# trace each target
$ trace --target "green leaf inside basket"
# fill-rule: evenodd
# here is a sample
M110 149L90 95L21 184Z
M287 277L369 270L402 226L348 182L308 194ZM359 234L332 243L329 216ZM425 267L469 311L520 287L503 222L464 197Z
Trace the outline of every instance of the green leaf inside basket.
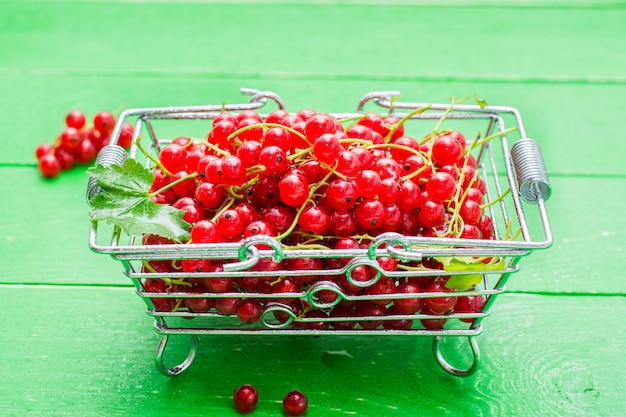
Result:
M93 221L104 221L119 226L128 236L139 236L145 234L154 234L178 242L182 242L189 239L190 224L183 220L184 211L165 204L158 204L152 201L150 190L154 178L151 172L133 159L127 158L121 166L114 164L105 167L99 164L91 168L87 172L104 191L94 196L90 201L92 208L90 215Z

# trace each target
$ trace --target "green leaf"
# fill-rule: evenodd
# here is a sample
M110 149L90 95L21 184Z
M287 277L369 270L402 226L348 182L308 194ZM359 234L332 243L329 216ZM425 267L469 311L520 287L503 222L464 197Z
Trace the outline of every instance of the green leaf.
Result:
M480 97L475 94L474 93L474 98L479 106L482 108L483 108L487 107L487 103L484 99Z
M460 291L464 291L468 290L473 286L479 284L482 280L482 275L478 274L471 274L467 275L452 275L446 282L445 287L450 289L454 289Z
M446 288L455 289L461 291L465 291L478 284L482 281L482 273L476 273L472 274L471 272L481 272L489 270L494 270L503 269L505 266L503 258L495 258L490 263L484 264L481 260L474 257L465 256L467 257L435 257L435 259L443 264L445 271L454 272L467 272L467 274L459 275L452 275L446 282Z
M127 158L122 166L114 164L106 167L99 164L87 171L104 191L94 196L90 201L92 208L90 215L93 221L104 221L119 226L128 236L137 236L145 234L155 234L181 243L189 239L190 224L183 220L184 211L165 204L157 204L152 201L150 193L153 177L151 172L133 159Z

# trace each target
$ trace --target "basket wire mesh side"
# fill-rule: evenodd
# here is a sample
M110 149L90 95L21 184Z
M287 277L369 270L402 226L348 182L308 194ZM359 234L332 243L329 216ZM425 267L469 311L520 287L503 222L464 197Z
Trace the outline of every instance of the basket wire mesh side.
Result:
M439 120L463 130L477 127L482 137L495 136L477 147L475 153L480 179L486 184L485 213L492 218L495 239L471 239L407 236L392 232L377 235L367 249L333 250L287 248L269 236L255 236L238 242L207 244L178 244L144 245L141 236L126 236L120 229L101 222L91 222L90 247L95 252L107 254L122 263L125 275L132 281L162 339L157 348L156 366L165 375L176 375L186 370L194 362L199 346L198 337L208 335L355 335L432 336L434 357L445 371L455 376L468 376L476 371L480 362L480 352L474 338L483 331L483 323L498 295L504 292L509 277L519 270L520 260L535 250L548 248L553 242L545 202L552 193L538 143L528 138L519 112L511 107L403 102L396 100L398 92L383 92L366 93L353 113L332 114L341 119L358 117L374 108L379 113L407 119L406 126L428 135ZM274 93L243 88L243 93L251 96L250 101L242 104L130 109L122 113L111 136L111 143L101 151L96 163L121 165L126 157L136 159L151 168L153 163L139 149L138 140L149 140L148 151L155 156L182 131L182 125L199 135L206 135L212 119L224 111L236 113L252 109L263 115L265 105L284 109L283 101ZM417 313L374 316L335 317L327 313L340 303L391 303L395 300L413 298L460 297L477 294L485 299L484 309L476 313L450 313L439 315ZM219 279L275 281L284 277L310 281L301 291L276 294L260 291L232 291L224 293L179 291L149 292L144 285L149 278L173 281ZM465 291L375 294L366 291L381 279L422 281L442 276L474 276L478 283ZM200 313L185 308L184 299L207 298L213 300L254 298L263 301L264 312L258 323L245 325L231 315L220 314L213 309ZM441 339L455 336L467 336L473 362L463 369L449 364L441 348ZM188 259L207 259L223 262L223 271L211 272L157 271L149 267L151 262L174 262ZM181 364L171 367L165 365L164 354L170 335L187 335L191 338L189 355ZM285 262L302 258L317 258L323 261L324 268L309 270L288 269L268 270L254 267L263 262ZM135 126L133 142L127 156L116 143L123 123L133 121ZM441 270L448 260L484 259L484 268L474 262L469 270ZM354 269L364 266L375 272L368 282L352 280ZM294 310L291 301L298 301L313 309L327 314L310 316ZM159 311L155 304L161 299L176 300L179 307L173 311ZM404 267L390 272L382 268L379 259L391 257ZM420 324L422 320L447 320L444 328L428 328ZM341 280L364 290L355 294L347 292L337 283ZM89 181L87 192L88 200L101 190L94 181ZM387 321L410 321L412 326L399 328L383 325ZM373 329L362 323L381 322ZM337 259L350 260L338 267Z

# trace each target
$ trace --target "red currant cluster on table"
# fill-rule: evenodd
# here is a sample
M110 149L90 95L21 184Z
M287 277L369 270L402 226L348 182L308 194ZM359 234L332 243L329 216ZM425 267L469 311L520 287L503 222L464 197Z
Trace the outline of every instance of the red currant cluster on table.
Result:
M331 115L306 109L294 114L279 109L263 117L252 110L235 114L223 113L215 117L206 140L179 137L160 149L154 170L153 200L160 204L169 204L184 211L184 219L192 225L189 243L233 242L256 235L270 235L288 249L364 249L380 233L395 232L406 236L449 237L466 239L494 239L492 220L483 212L486 187L477 172L477 163L463 135L457 131L444 131L418 138L406 134L404 120L370 113L348 120L339 120ZM185 309L198 313L213 311L223 315L236 315L243 323L254 323L260 319L268 302L277 301L288 305L296 316L311 319L329 317L364 317L415 314L441 315L449 312L470 313L480 312L484 304L483 296L410 297L425 292L452 292L445 284L448 278L445 274L416 278L393 279L384 275L371 286L356 286L354 282L369 282L376 274L376 269L363 265L352 268L350 279L343 275L281 276L281 270L316 271L343 268L350 259L304 257L277 262L263 257L251 270L267 273L268 277L185 279L148 279L143 282L146 292L249 293L276 294L276 298L262 297L153 298L157 311ZM301 299L281 298L281 294L302 292L318 281L332 281L347 296L405 294L404 298L339 302L330 309L313 308ZM223 262L205 259L186 259L177 261L153 260L144 262L145 272L221 272ZM414 320L323 321L298 323L316 329L342 329L411 328ZM432 259L400 265L396 258L378 258L379 265L387 272L407 268L444 269L440 263ZM441 328L447 319L421 319L422 325L429 329ZM339 294L332 291L318 291L317 296L330 305ZM174 242L152 235L145 235L142 242L147 245Z
M42 176L48 178L57 177L62 171L66 171L78 164L85 165L93 162L101 148L107 145L116 122L115 117L112 113L105 111L98 112L94 117L92 125L87 125L86 115L81 110L72 110L65 116L65 127L53 143L43 143L37 146L35 153L38 163L38 168ZM134 130L132 125L125 123L119 137L118 144L126 149L130 147Z

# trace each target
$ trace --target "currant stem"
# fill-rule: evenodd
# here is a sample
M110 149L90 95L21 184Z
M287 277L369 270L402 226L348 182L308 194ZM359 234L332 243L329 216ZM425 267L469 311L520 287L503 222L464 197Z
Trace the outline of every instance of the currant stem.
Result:
M203 139L198 142L206 146L212 150L217 154L221 156L230 156L229 152L223 150L209 141Z
M406 115L401 119L390 129L389 133L385 137L383 142L388 143L392 137L401 126L408 120L415 115L420 114L424 112L432 107L429 103L428 105L420 107L414 110Z
M506 196L510 194L511 191L510 188L506 190L503 193L495 199L491 201L480 206L482 210L483 209L487 208L503 200Z
M295 160L313 151L313 147L311 145L311 147L303 149L291 155L287 156L287 159L291 161Z
M367 140L355 138L347 138L345 139L340 139L339 142L341 144L346 144L344 143L351 144L362 144L368 146L373 144L371 140Z
M193 172L193 173L187 175L168 184L153 192L148 194L148 197L151 198L166 191L176 185L190 179L197 177L198 173L197 172Z
M495 133L484 138L473 142L472 147L468 150L470 151L477 147L481 146L486 143L495 138L501 137L507 134L517 130L517 127L512 127L496 133Z
M306 136L294 129L284 125L276 123L270 123L264 122L266 123L262 123L252 124L239 129L230 134L227 139L230 141L231 140L240 134L244 132L255 128L276 127L283 129L297 136L304 141L310 145L312 145Z
M163 166L161 162L147 151L143 146L141 143L141 136L138 136L136 143L138 149L150 160L162 171L165 176L171 177L173 174Z
M216 214L211 218L211 222L216 223L217 220L222 213L228 209L234 204L235 200L233 197L229 196L229 198L226 198L223 203L221 207L217 209Z

